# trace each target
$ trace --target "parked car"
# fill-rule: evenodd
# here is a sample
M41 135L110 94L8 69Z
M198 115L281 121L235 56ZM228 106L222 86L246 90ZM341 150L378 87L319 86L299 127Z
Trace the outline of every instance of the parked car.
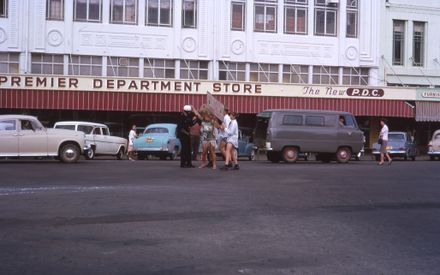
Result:
M116 156L117 159L122 159L126 152L127 146L127 139L111 135L109 129L107 125L93 122L75 121L61 121L55 123L54 128L57 129L66 129L84 132L85 134L85 141L87 149L85 151L85 157L90 160L99 155L109 155Z
M0 157L55 157L63 162L70 163L77 162L83 152L85 145L85 137L84 133L69 130L55 129L46 129L37 118L33 116L19 115L0 115Z
M433 135L432 138L432 139L429 143L428 154L430 158L430 160L435 160L436 158L440 160L440 130L436 130Z
M134 149L137 153L138 159L142 160L149 156L156 156L162 159L170 158L172 160L176 159L180 153L181 149L181 144L179 140L176 135L176 129L177 125L169 123L158 123L156 124L152 124L147 126L144 131L142 135L135 139L134 144Z
M238 143L238 148L237 153L238 151L238 157L245 157L249 159L250 160L255 160L255 156L256 148L253 143L252 130L253 129L245 128L240 128L239 130Z
M364 142L364 136L362 131L358 127L356 120L352 114L345 112L310 110L290 110L281 109L277 110L268 110L258 114L254 141L258 148L266 150L268 160L275 162L282 160L286 162L296 162L301 153L316 153L316 159L321 161L328 162L334 159L341 163L345 163L349 161L353 154L358 154L362 149Z
M412 137L408 133L402 132L389 132L388 137L387 151L391 157L401 157L405 160L410 158L414 161L416 159L417 151L416 145L413 141ZM380 146L378 143L374 143L372 152L377 162L380 158Z

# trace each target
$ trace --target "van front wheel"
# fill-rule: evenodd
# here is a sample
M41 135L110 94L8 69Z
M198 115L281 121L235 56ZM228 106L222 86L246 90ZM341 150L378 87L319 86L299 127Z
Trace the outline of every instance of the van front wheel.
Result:
M298 154L299 152L298 148L294 147L285 147L283 151L283 157L284 161L288 163L292 163L296 162L298 158Z
M336 153L336 158L339 163L348 163L352 155L352 153L350 149L346 147L342 147L338 149Z

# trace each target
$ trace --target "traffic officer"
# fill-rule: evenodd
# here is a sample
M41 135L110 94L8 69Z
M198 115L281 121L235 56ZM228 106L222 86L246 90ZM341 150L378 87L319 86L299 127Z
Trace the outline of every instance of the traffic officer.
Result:
M191 150L190 127L194 126L196 123L200 123L200 116L195 108L189 105L185 105L181 114L177 125L176 134L180 140L182 147L180 159L180 168L192 168L196 167L192 165L191 154L192 150Z

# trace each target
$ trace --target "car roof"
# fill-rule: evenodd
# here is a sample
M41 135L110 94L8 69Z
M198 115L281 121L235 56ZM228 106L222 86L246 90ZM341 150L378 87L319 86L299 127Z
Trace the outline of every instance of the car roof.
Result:
M269 109L259 113L268 112L273 112L300 113L304 113L323 114L337 114L339 115L344 114L353 115L349 112L341 111L325 110L321 110L303 109Z
M58 122L57 122L53 125L84 125L89 126L104 127L108 127L107 125L100 123L93 122L81 121L60 121Z
M149 128L158 127L169 128L173 128L177 127L177 125L172 123L153 123L155 124L151 124L146 127L147 129Z
M390 130L389 135L392 134L402 134L406 135L406 132L396 131L391 131Z
M21 115L9 114L7 115L0 115L0 119L37 119L37 117L28 115Z

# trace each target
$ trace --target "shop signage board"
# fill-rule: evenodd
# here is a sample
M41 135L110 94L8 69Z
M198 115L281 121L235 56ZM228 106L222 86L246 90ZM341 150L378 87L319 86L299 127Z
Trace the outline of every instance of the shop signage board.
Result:
M439 101L440 103L440 89L436 89L432 88L431 89L427 88L420 88L418 89L417 90L417 100L420 101Z
M206 81L194 80L160 79L126 78L117 78L62 76L20 75L0 75L0 89L29 90L53 90L111 92L178 94L192 94L205 95L209 93L216 95L260 96L281 97L355 99L378 100L409 100L413 101L419 98L424 98L425 92L417 92L416 88L388 87L377 87L371 86L355 87L332 85L313 85L243 82ZM439 100L438 92L427 93L426 93L427 98Z

